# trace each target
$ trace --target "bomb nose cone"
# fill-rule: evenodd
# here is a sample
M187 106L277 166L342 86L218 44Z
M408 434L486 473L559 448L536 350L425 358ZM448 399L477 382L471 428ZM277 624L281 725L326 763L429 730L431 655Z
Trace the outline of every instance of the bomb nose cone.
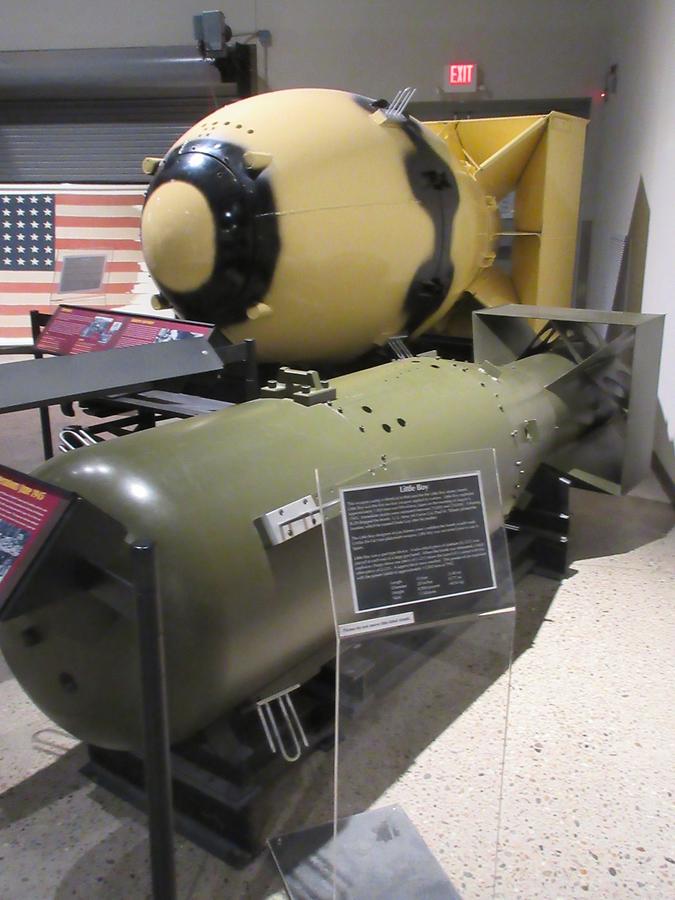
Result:
M247 169L242 148L212 139L201 139L185 143L168 154L150 186L143 211L141 226L143 250L149 270L165 298L182 317L211 322L223 327L247 320L247 311L263 298L271 282L279 246L272 194L267 179Z
M148 267L155 280L171 292L178 294L193 292L204 286L213 275L216 257L216 224L207 200L198 188L186 182L172 181L161 185L149 198L145 206L142 219L143 235L143 250Z

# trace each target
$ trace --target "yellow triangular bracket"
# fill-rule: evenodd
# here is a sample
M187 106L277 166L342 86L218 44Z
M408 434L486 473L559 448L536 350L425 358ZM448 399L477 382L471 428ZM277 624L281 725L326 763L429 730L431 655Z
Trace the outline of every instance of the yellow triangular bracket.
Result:
M501 273L498 278L483 277L475 295L481 305L492 306L502 302L505 296L515 297L520 303L539 306L570 306L572 295L586 120L552 111L549 115L429 122L425 124L445 141L449 149L481 186L484 192L500 200L515 190L513 228L502 232L513 238L510 276L513 290L508 288ZM496 291L495 297L490 297L493 286Z

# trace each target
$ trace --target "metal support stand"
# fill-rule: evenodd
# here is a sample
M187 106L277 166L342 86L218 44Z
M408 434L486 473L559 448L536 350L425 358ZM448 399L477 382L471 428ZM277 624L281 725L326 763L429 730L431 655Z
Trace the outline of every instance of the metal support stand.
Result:
M512 511L505 526L509 544L509 552L514 580L518 581L530 571L555 579L563 579L567 570L567 553L570 522L569 491L571 481L546 465L542 465L537 471L528 486L529 501L517 505Z
M275 694L256 703L256 709L270 749L273 754L279 752L286 761L291 763L297 761L301 757L304 748L309 748L310 745L290 694L300 688L299 684ZM290 750L287 746L275 714L275 704L279 710L291 743Z
M39 413L44 457L46 461L54 455L49 407L47 406L39 406ZM34 348L36 347L43 326L50 316L35 310L30 310L31 329ZM45 355L35 348L33 352L35 359L42 359Z
M172 789L163 628L160 600L156 582L155 559L152 544L142 542L134 545L132 552L139 632L144 743L145 781L149 824L153 895L156 900L176 900L174 850Z
M107 420L99 425L79 426L67 430L65 440L59 443L59 450L73 449L83 443L93 443L97 434L105 432L118 436L154 427L157 422L169 418L184 418L220 410L238 402L255 399L260 395L255 341L250 339L231 345L215 327L200 341L174 341L156 345L150 342L142 348L116 348L113 354L102 353L63 355L55 351L45 354L40 348L41 335L53 316L32 309L30 315L33 344L19 347L0 347L0 355L31 354L42 363L38 370L31 361L11 363L0 391L0 413L36 408L39 412L44 458L49 459L54 455L49 406L59 404L67 415L74 416L73 402L77 402L88 414ZM224 380L224 369L235 366L235 377ZM73 445L69 439L75 429L79 433ZM177 393L175 388L186 388L188 393ZM117 418L127 411L133 411L133 415ZM156 390L163 385L174 390Z
M245 400L252 400L260 397L256 349L255 341L252 339L244 339L245 351L245 373L244 377L245 383Z

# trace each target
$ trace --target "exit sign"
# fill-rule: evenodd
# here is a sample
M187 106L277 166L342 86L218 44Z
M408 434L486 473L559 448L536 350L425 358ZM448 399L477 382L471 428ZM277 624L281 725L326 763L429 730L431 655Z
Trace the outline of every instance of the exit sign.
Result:
M445 92L471 92L477 90L477 77L478 67L476 62L452 62L446 66L444 88Z

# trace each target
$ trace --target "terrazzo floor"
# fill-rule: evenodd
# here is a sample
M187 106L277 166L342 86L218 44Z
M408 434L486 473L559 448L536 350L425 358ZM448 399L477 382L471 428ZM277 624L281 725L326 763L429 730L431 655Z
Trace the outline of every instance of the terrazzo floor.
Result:
M675 512L664 499L618 498L574 490L569 574L561 584L530 575L518 585L510 698L507 660L513 621L507 614L457 631L446 649L420 660L420 666L381 703L373 701L349 735L341 755L343 782L340 798L342 813L397 802L405 809L463 898L675 898L675 723L672 700L675 653ZM85 749L46 720L25 695L0 658L0 900L79 898L86 900L134 900L149 897L148 842L144 816L80 775ZM247 870L237 872L180 837L175 841L179 900L282 898L281 882L266 852ZM329 818L331 754L316 753L299 768L292 796L280 790L271 834ZM3 462L27 470L38 462L39 453L33 413L1 417ZM509 701L499 849L495 864L505 713ZM410 899L403 884L391 900Z

